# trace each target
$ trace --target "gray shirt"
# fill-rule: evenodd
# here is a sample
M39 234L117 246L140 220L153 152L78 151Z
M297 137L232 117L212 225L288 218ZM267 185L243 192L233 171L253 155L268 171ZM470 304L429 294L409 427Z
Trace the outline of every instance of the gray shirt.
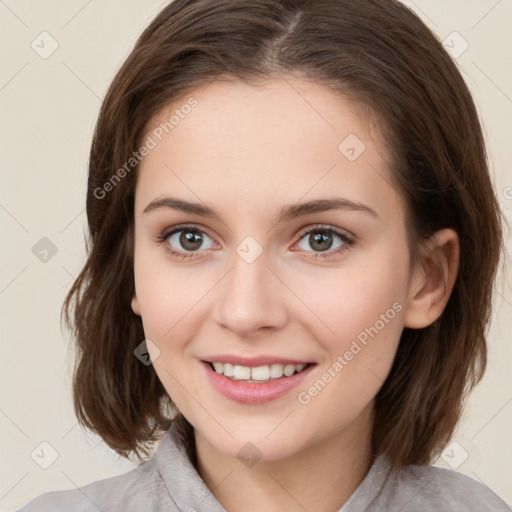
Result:
M76 489L47 492L29 502L17 512L211 512L226 512L208 488L185 453L177 444L172 426L164 435L151 459L125 474L93 482ZM401 470L394 470L386 480L386 470L390 467L385 454L376 459L365 478L339 512L399 511L404 512L447 511L451 512L490 511L511 511L506 503L484 485L456 471L430 466L410 466Z

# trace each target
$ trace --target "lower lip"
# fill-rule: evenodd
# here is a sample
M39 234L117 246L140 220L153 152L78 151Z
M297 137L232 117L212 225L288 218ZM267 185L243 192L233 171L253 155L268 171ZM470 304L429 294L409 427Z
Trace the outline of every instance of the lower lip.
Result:
M289 377L284 377L267 382L258 382L252 383L241 381L236 381L215 372L207 362L201 361L203 367L209 380L214 388L224 396L239 403L250 404L258 404L274 400L281 397L305 380L313 370L316 365L312 364L300 372Z

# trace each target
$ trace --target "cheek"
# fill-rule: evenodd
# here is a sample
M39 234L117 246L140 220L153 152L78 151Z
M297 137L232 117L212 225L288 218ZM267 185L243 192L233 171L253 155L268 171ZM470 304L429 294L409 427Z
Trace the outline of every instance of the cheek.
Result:
M331 410L332 429L336 430L349 423L372 401L382 386L392 366L403 328L403 308L399 285L382 270L390 264L386 263L374 267L365 273L343 272L344 279L333 282L323 292L315 295L315 309L327 326L315 320L314 336L318 344L322 345L327 355L311 387L299 390L298 401L305 406L305 411L320 410ZM314 428L320 428L321 419L312 420Z
M187 339L193 339L193 332L200 323L198 317L204 314L205 297L218 280L207 267L201 270L197 267L193 269L184 265L180 266L170 262L161 252L141 249L135 260L135 283L144 331L147 338L155 340L162 351L171 352L185 344Z
M307 279L295 278L297 294L302 297L312 314L304 314L304 320L311 326L316 325L315 332L317 338L331 354L347 351L352 340L357 339L363 342L370 336L369 331L380 337L382 333L399 335L402 329L401 314L405 288L407 281L405 272L398 270L405 267L399 256L385 257L381 253L379 257L371 258L361 261L356 265L335 269L328 274L318 274L318 279Z
M145 334L147 338L160 341L164 339L167 332L171 330L179 317L181 311L180 304L183 304L179 281L177 282L162 263L163 258L158 256L159 251L149 250L143 247L136 247L135 256L135 287Z
M154 258L152 264L142 258L138 261L145 261L144 265L138 267L136 262L136 287L145 337L153 342L147 344L154 370L168 393L180 410L187 410L187 393L183 394L183 387L188 377L184 360L187 356L189 341L193 340L199 323L197 317L200 311L201 299L208 289L195 280L191 283L190 274L183 268L173 268L160 262L158 258ZM185 387L191 392L198 393L188 383Z
M185 282L181 283L176 280L170 280L160 275L158 279L149 279L139 284L137 291L141 312L141 316L145 334L150 339L154 338L166 350L175 346L183 337L194 311L193 307L201 298L200 290L191 291Z

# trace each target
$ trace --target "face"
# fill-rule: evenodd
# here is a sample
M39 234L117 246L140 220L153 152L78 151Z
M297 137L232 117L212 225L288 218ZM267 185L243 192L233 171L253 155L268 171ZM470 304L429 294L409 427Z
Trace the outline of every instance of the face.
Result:
M262 459L278 460L334 438L350 443L370 424L373 400L391 368L402 330L410 281L403 204L390 182L384 147L352 103L317 84L290 77L286 80L272 79L257 87L237 82L215 82L161 111L148 126L147 134L155 143L140 165L135 200L135 292L131 308L141 317L155 371L174 403L203 438L220 453L234 457L248 441L256 446ZM162 130L159 123L168 121L178 108L172 129Z

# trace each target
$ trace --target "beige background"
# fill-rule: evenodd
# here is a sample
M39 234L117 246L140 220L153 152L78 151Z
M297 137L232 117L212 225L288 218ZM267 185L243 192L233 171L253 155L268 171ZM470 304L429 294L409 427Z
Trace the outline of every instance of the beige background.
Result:
M84 262L85 199L88 150L100 103L113 76L132 47L138 35L165 3L154 0L82 0L56 1L0 0L0 36L2 48L0 73L1 147L0 223L2 238L0 275L1 357L0 433L1 437L0 511L14 510L45 491L72 488L131 470L135 465L116 456L97 436L79 430L71 401L71 374L73 354L59 327L60 307L65 294ZM472 91L484 123L496 189L508 219L512 218L512 62L510 22L512 15L512 0L418 0L406 2L451 48ZM488 485L501 497L512 504L511 458L512 392L511 364L512 294L507 281L496 292L496 308L489 337L490 358L488 372L471 397L453 442L435 465L454 468ZM42 52L52 50L52 44L59 44L53 54L42 59ZM39 465L50 464L46 470Z

